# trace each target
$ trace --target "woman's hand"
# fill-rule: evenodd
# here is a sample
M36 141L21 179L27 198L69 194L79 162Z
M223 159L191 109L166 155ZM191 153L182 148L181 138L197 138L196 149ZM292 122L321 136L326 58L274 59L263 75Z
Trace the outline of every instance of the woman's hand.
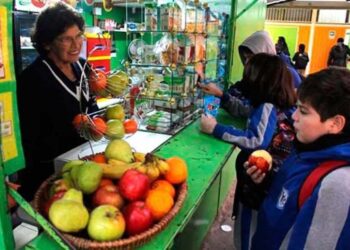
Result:
M245 170L246 168L246 173L251 177L252 181L256 184L260 184L264 179L266 175L265 173L261 173L263 172L255 166L254 165L250 167L249 166L248 162L245 162L244 165Z
M216 119L212 116L208 114L209 115L203 114L202 114L201 118L201 122L200 127L202 132L209 134L213 134L212 133L217 123Z
M206 84L206 85L198 83L198 87L200 87L205 93L213 95L217 97L222 97L223 93L223 92L216 84L212 83Z

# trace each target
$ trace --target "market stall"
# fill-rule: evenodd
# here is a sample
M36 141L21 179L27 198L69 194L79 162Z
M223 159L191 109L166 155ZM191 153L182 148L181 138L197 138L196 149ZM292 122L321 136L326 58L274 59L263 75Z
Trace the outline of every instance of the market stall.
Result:
M238 150L231 145L204 134L199 131L199 122L195 121L180 132L170 138L154 151L157 155L167 158L175 155L181 157L187 162L189 169L189 177L187 181L188 191L185 201L179 212L161 232L153 237L150 241L139 249L167 249L172 247L191 246L198 249L201 243L217 214L218 210L226 196L229 188L234 180L235 175L233 166ZM46 233L42 233L28 245L40 250L46 248L51 244L55 245L54 241ZM224 112L220 112L219 119L225 123L232 123L230 117ZM243 120L235 120L234 124L241 127L243 124Z
M138 152L152 152L160 157L167 158L177 156L184 160L188 167L187 194L177 213L162 230L148 239L141 249L150 249L185 248L198 249L213 221L234 179L235 174L233 167L238 150L231 145L199 132L199 116L203 109L208 112L217 112L217 102L207 101L201 90L196 87L199 72L207 76L199 80L205 82L213 81L222 87L226 84L227 74L228 15L221 15L222 6L231 6L230 1L222 1L218 3L204 4L197 1L161 1L157 4L122 0L124 1L78 1L76 7L83 15L87 25L87 38L82 55L96 68L95 80L101 76L109 81L106 89L101 89L99 85L90 85L94 93L101 97L103 109L117 102L123 105L127 118L135 118L138 122L138 132L127 132L123 138ZM61 232L47 222L47 217L43 217L12 189L4 185L6 176L24 167L17 113L15 71L18 75L36 56L34 48L31 44L28 31L35 18L32 14L45 8L45 3L34 1L30 2L15 1L14 9L10 1L5 1L5 7L0 8L1 19L0 24L0 74L1 92L4 96L3 109L12 112L0 112L4 119L12 122L12 126L7 126L2 118L2 146L4 151L0 173L1 185L1 209L0 248L11 249L18 245L39 249L69 248L72 244L63 237ZM58 172L66 160L73 160L104 151L111 135L104 131L96 134L96 121L102 123L103 117L98 114L81 114L88 117L87 122L78 133L91 141L56 158L55 164ZM16 229L12 232L11 213L5 206L8 193L13 196L26 213L33 217L35 226L28 226L29 230ZM242 127L244 121L234 120L221 110L218 116L218 121ZM23 243L23 237L32 235L33 241ZM11 9L16 11L13 17L14 33L11 32L12 24ZM243 5L241 2L237 7L237 16ZM9 43L12 34L14 43Z

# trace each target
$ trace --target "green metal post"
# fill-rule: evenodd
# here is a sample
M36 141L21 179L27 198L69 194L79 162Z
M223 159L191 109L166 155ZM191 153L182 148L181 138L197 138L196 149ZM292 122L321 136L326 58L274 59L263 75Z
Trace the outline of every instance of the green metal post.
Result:
M226 68L226 72L227 72L225 79L226 84L225 85L225 89L226 91L229 87L229 81L231 73L230 71L232 66L234 56L235 52L233 51L234 47L234 43L236 34L236 21L237 1L239 0L232 0L231 8L230 19L228 30L229 30L228 45L227 53L228 53Z
M5 180L4 169L1 153L0 154L0 249L9 250L15 249L14 237L13 236L11 219L10 212L8 208L7 195L7 188L5 184Z

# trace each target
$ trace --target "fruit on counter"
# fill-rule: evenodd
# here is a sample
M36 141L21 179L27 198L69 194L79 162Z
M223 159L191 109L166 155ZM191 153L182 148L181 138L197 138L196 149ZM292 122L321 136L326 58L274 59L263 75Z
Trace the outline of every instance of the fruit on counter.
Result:
M79 165L81 165L85 162L81 160L71 160L69 161L63 165L62 170L61 168L61 173L63 174L67 172L70 172L73 167Z
M105 150L105 155L107 159L113 159L122 161L126 163L130 163L134 161L134 157L133 155L131 146L124 140L122 139L114 139L109 142Z
M248 161L248 165L249 167L254 165L259 169L260 169L262 173L266 173L267 172L271 169L272 165L272 156L265 150L256 150L249 156Z
M127 170L136 168L142 164L141 162L125 163L125 162L112 159L111 158L108 162L108 164L99 164L99 165L102 169L103 173L103 177L107 178L116 179L120 179L122 176Z
M169 165L165 160L161 159L156 156L156 158L157 166L159 170L162 175L165 175L167 171L168 171L170 167Z
M126 224L126 233L130 236L138 234L143 232L149 229L153 224L153 218L150 209L146 207L145 202L141 201L135 201L130 203L123 209L123 213Z
M130 169L125 172L119 181L119 190L123 197L130 201L134 201L143 199L146 195L149 189L150 183L149 177L145 174L139 172L139 171L132 169Z
M121 94L125 91L128 86L129 82L129 79L127 73L124 72L119 70L113 74L109 75L107 79L107 88L110 93L115 96L117 96Z
M100 117L94 117L92 120L92 122L90 128L90 134L93 140L96 141L100 140L103 137L107 130L107 125L105 121Z
M102 178L99 184L98 188L109 185L114 185L113 181L110 179L106 178Z
M69 176L74 187L77 187L78 186L77 182L78 184L78 176L80 168L84 163L80 165L76 165L72 168L71 169L69 173Z
M122 237L125 230L125 221L122 214L119 209L111 205L101 205L94 209L91 213L90 218L87 229L89 235L91 239L98 241L109 241L116 240Z
M53 182L49 190L49 195L50 197L59 192L64 191L64 192L73 187L70 181L71 180L67 181L66 179L60 178L62 179L58 179ZM69 177L69 175L67 172L66 175L67 173ZM68 178L67 176L66 178Z
M164 176L166 180L170 182L172 184L179 184L184 182L185 181L186 181L188 174L187 165L185 161L179 157L174 156L167 159L166 162L168 163L169 169L165 174Z
M61 231L69 233L78 232L86 227L89 219L89 214L83 203L83 195L81 191L74 189L69 189L63 196L61 199L54 201L49 209L49 218L53 225Z
M125 133L124 127L122 121L117 119L111 119L113 120L108 120L107 125L106 135L108 139L120 139L124 137Z
M148 153L145 155L145 159L143 163L138 167L137 166L137 170L149 176L151 182L155 180L159 177L161 173L164 174L168 169L168 164L160 159L156 156L150 153Z
M51 196L50 196L49 200L44 203L42 210L44 214L44 215L48 216L50 207L51 207L52 203L56 201L57 200L61 199L66 192L67 191L59 191L55 193Z
M176 194L176 191L173 185L169 182L165 180L159 179L152 183L150 190L162 190L170 194L172 198L174 198Z
M111 106L107 107L105 115L107 120L115 119L123 121L125 117L125 114L123 106L119 104L118 104Z
M90 194L94 192L97 188L102 178L103 172L101 168L97 163L89 161L85 162L84 163L84 164L79 166L78 168L78 172L76 178L75 184L77 189L81 190L84 194Z
M133 152L133 155L136 162L144 162L145 160L145 158L146 154L141 152Z
M160 174L159 170L156 165L150 164L146 164L144 163L142 164L135 169L141 173L145 174L149 177L150 181L151 182L152 182L158 178Z
M122 208L124 204L124 200L120 193L119 192L118 187L112 184L108 184L101 187L97 189L93 195L92 200L92 205L96 207L102 205L111 205L116 207L120 210Z
M104 90L107 86L107 77L105 73L103 71L99 70L92 70L89 76L89 80L88 81L90 88L95 94L99 95L100 92Z
M146 207L150 209L152 216L156 221L160 220L170 211L174 204L174 200L169 193L166 192L162 190L153 190L149 192L148 193L145 201Z
M97 163L107 163L107 161L105 155L102 153L97 153L99 154L95 154L91 159L91 161L93 161Z
M88 126L90 122L88 116L89 115L84 114L80 113L82 114L77 114L74 118L72 123L75 128L75 129L79 130L83 128L81 127Z
M137 132L138 128L138 124L136 120L134 119L129 119L125 120L123 124L125 131L125 133L130 134L128 133L132 133L132 134Z

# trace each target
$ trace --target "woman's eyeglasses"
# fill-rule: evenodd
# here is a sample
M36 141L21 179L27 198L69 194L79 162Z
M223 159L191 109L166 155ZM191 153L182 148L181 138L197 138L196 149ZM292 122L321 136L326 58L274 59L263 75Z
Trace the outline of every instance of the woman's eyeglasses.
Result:
M80 33L74 37L69 36L65 36L56 38L56 39L59 43L65 47L70 47L73 43L81 43L85 38L84 34L82 33Z

